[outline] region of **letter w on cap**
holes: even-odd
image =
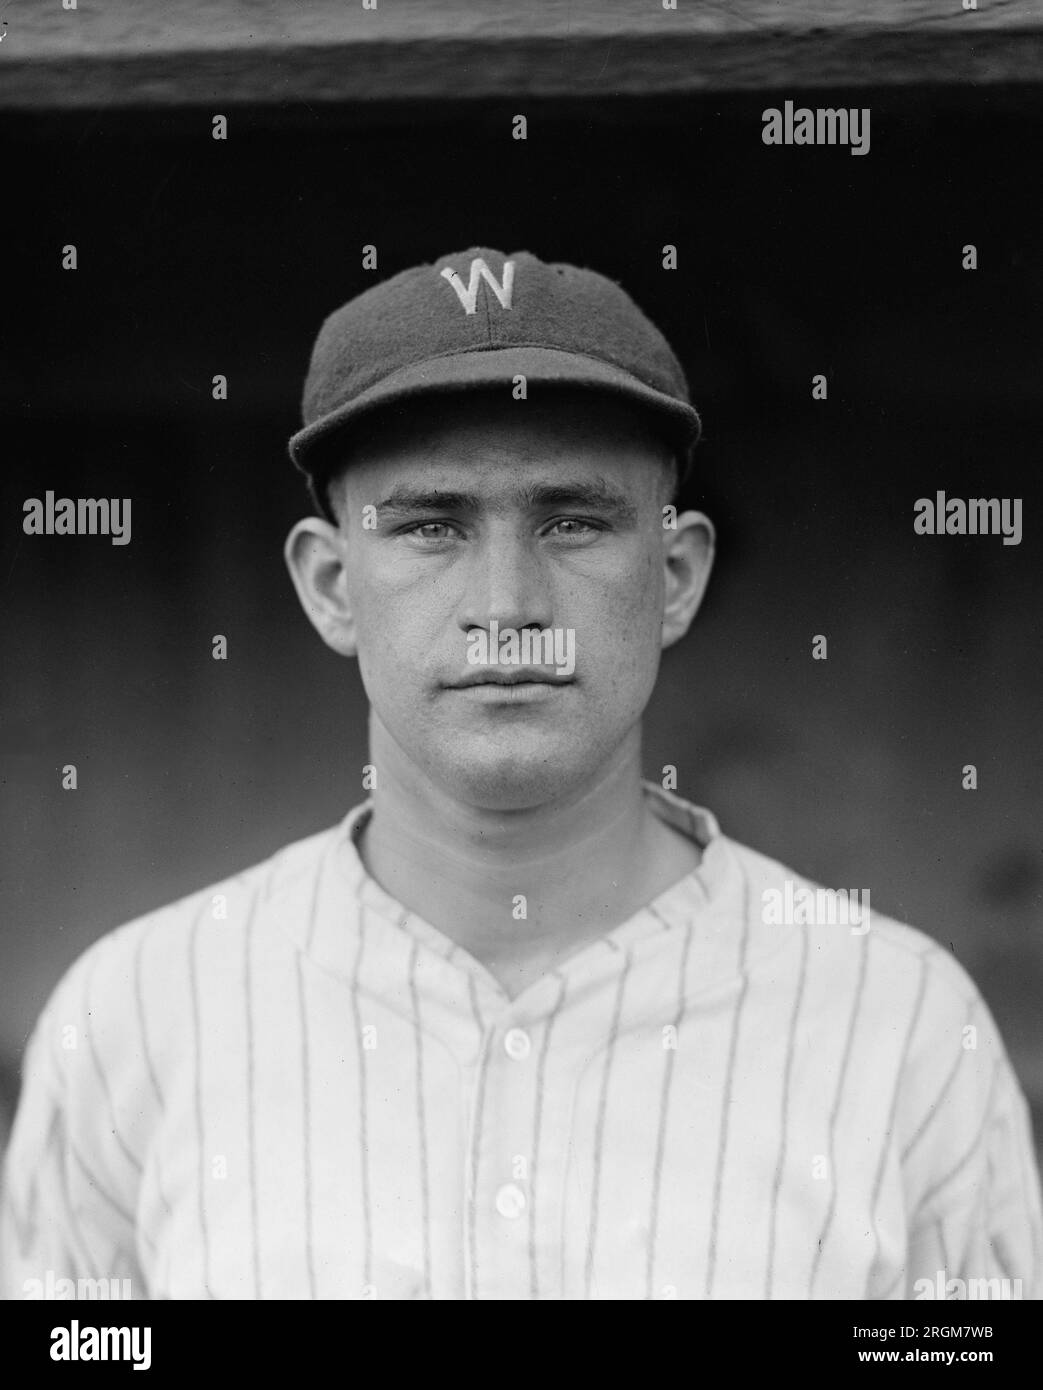
[[[483,258],[475,258],[471,261],[469,282],[466,288],[456,271],[449,267],[444,268],[441,272],[442,277],[446,279],[455,291],[465,311],[469,315],[476,313],[479,284],[483,278],[496,297],[502,308],[511,309],[515,262],[508,260],[504,261],[502,285],[498,283]]]

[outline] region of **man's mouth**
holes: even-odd
[[[489,668],[469,673],[457,681],[448,683],[450,689],[465,689],[480,686],[563,685],[572,683],[573,677],[565,677],[549,668],[516,667],[508,669]]]

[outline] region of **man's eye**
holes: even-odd
[[[408,528],[405,534],[424,540],[438,541],[449,538],[454,533],[454,529],[449,522],[435,522],[419,523]]]
[[[557,520],[551,524],[547,534],[556,534],[567,538],[572,537],[580,537],[595,533],[603,528],[598,524],[588,519],[576,517],[564,517]]]

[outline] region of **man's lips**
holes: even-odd
[[[550,669],[540,668],[514,667],[506,670],[489,668],[469,672],[458,680],[446,683],[450,689],[463,689],[483,685],[510,686],[528,684],[563,685],[573,683],[573,676],[564,677]]]

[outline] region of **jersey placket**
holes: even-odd
[[[532,1201],[533,1123],[537,1060],[536,1034],[540,1025],[530,1002],[533,990],[512,1001],[479,982],[472,993],[483,1030],[480,1054],[474,1070],[468,1157],[467,1297],[473,1299],[528,1299],[531,1286],[530,1205]]]

